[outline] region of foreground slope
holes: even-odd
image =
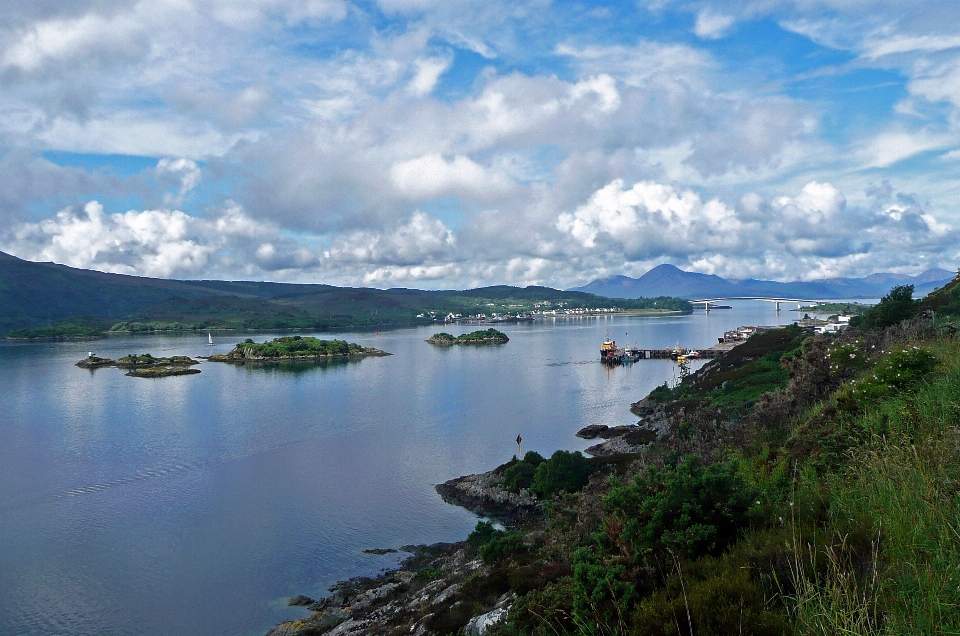
[[[484,475],[468,478],[475,500],[496,499],[504,530],[481,521],[465,542],[420,549],[397,570],[373,579],[356,579],[335,585],[326,599],[294,599],[316,611],[309,618],[279,626],[273,636],[485,633],[490,636],[628,635],[953,634],[960,632],[960,508],[956,492],[960,476],[960,343],[956,326],[923,312],[885,329],[811,337],[794,328],[756,334],[731,356],[712,361],[674,387],[661,386],[633,408],[658,439],[630,456],[587,458],[560,450],[548,459],[532,451]],[[509,515],[510,505],[525,514]]]

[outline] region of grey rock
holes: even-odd
[[[491,611],[472,618],[467,624],[464,629],[464,633],[468,636],[484,636],[490,627],[506,619],[509,611],[507,608],[497,608]]]

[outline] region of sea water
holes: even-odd
[[[457,325],[318,335],[345,339],[394,354],[341,364],[304,364],[256,368],[204,362],[198,375],[150,379],[126,377],[120,369],[83,370],[73,365],[90,352],[110,359],[133,353],[158,356],[223,354],[248,336],[260,342],[278,333],[215,333],[212,348],[203,334],[116,337],[90,342],[0,344],[0,634],[211,635],[263,634],[280,621],[305,616],[307,611],[285,605],[293,595],[321,596],[332,582],[394,566],[403,554],[369,555],[362,550],[463,539],[477,522],[475,515],[441,501],[433,485],[461,475],[489,470],[518,453],[516,438],[522,436],[523,451],[582,450],[591,443],[574,436],[586,424],[635,424],[628,407],[658,385],[675,379],[678,367],[670,360],[644,360],[629,366],[609,367],[599,364],[599,346],[607,333],[622,346],[706,348],[735,326],[786,324],[798,316],[765,303],[742,302],[729,309],[686,316],[559,318],[499,327],[511,340],[499,346],[437,348],[424,341],[438,330],[458,334],[482,327]]]

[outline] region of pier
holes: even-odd
[[[639,348],[616,348],[616,343],[608,337],[601,349],[601,363],[613,365],[628,364],[647,359],[674,359],[683,358],[687,360],[706,359],[714,359],[720,357],[748,339],[755,332],[776,329],[781,327],[762,327],[744,326],[725,333],[718,343],[708,348],[700,349],[689,349],[681,347],[649,349]]]

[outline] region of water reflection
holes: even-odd
[[[330,359],[299,360],[257,361],[248,361],[240,364],[230,363],[212,363],[216,364],[232,364],[248,373],[262,373],[268,375],[298,375],[318,371],[337,369],[362,362],[362,358],[332,358]]]
[[[525,448],[547,456],[557,449],[584,449],[589,443],[574,436],[586,424],[634,424],[629,405],[663,382],[671,382],[677,366],[671,360],[643,360],[628,366],[605,369],[597,359],[605,331],[646,348],[711,346],[724,331],[742,325],[769,325],[779,319],[770,307],[750,304],[722,312],[678,317],[565,319],[499,327],[511,340],[500,347],[433,347],[424,341],[436,332],[467,333],[477,326],[343,333],[333,336],[394,353],[390,357],[242,366],[205,362],[199,375],[144,382],[111,369],[95,374],[72,365],[87,355],[89,343],[0,344],[0,631],[4,634],[262,634],[279,621],[302,614],[273,601],[301,593],[318,596],[336,579],[375,572],[389,561],[361,553],[362,549],[464,538],[476,522],[471,514],[441,502],[432,485],[456,476],[482,471],[508,460],[516,451],[515,437],[522,433]],[[97,343],[97,355],[116,359],[133,351],[195,356],[229,352],[233,344],[206,345],[206,338],[190,334],[108,339]],[[231,334],[231,341],[242,341],[248,334]],[[256,333],[258,341],[278,335]]]

